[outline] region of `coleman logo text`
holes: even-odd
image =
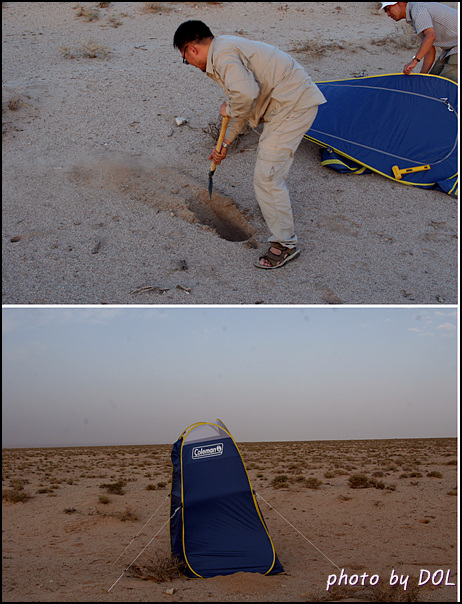
[[[223,443],[216,443],[205,446],[194,447],[192,450],[192,458],[198,460],[196,459],[201,459],[218,456],[222,455],[223,451]]]

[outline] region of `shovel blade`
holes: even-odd
[[[210,172],[209,174],[208,187],[208,191],[210,199],[210,200],[212,199],[213,185],[213,172]]]

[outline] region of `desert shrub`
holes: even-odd
[[[5,102],[7,106],[10,111],[18,111],[21,107],[25,106],[30,107],[24,99],[22,92],[14,91],[11,97]],[[3,100],[1,104],[3,105]],[[2,110],[3,112],[3,106]]]
[[[275,489],[286,487],[288,486],[288,476],[286,475],[276,475],[271,482],[271,484]]]
[[[24,491],[24,487],[29,481],[24,479],[14,478],[10,480],[10,484],[11,488],[9,489],[2,490],[2,500],[13,502],[13,503],[24,502],[31,498],[31,495]]]
[[[419,600],[420,590],[417,578],[411,576],[405,590],[403,585],[391,586],[388,584],[380,582],[378,585],[373,587],[368,594],[370,602],[418,602]]]
[[[363,474],[352,474],[354,475],[350,476],[348,480],[350,488],[354,489],[369,488],[371,485],[367,476]]]
[[[156,560],[148,561],[144,566],[132,565],[130,570],[132,575],[143,580],[152,581],[156,583],[169,582],[176,578],[180,577],[183,564],[179,560],[168,555],[158,555]]]
[[[322,481],[315,477],[310,477],[305,480],[305,484],[307,488],[313,489],[317,489],[322,485]]]
[[[374,478],[372,478],[369,480],[370,486],[372,486],[378,489],[385,489],[385,484],[383,481],[379,481]]]
[[[438,471],[432,471],[427,474],[427,477],[442,478],[443,478],[443,475]]]
[[[126,492],[123,489],[126,485],[127,484],[125,480],[121,479],[120,478],[117,482],[113,483],[108,483],[100,485],[100,488],[105,488],[108,492],[112,494],[122,495]]]
[[[162,490],[166,488],[167,487],[167,483],[163,482],[158,482],[157,485],[152,484],[154,483],[150,483],[146,486],[146,490],[151,491],[158,490]]]
[[[3,500],[15,503],[24,502],[31,498],[29,494],[23,490],[11,489],[2,490],[2,500]]]
[[[76,11],[76,17],[80,18],[80,17],[85,21],[89,22],[98,20],[100,15],[98,10],[87,8],[89,7],[82,7],[78,5],[78,6],[75,7]]]
[[[119,519],[123,522],[128,522],[126,521],[133,522],[138,521],[139,518],[135,512],[129,508],[125,508],[127,509],[119,515]]]
[[[162,12],[169,12],[172,10],[170,7],[166,6],[165,7],[166,3],[158,2],[144,2],[144,11],[156,14]]]
[[[69,507],[64,509],[64,513],[69,515],[77,512],[76,508],[72,507]]]
[[[353,474],[348,480],[350,488],[354,489],[371,488],[392,490],[396,490],[396,485],[387,485],[382,481],[380,481],[375,478],[369,478],[364,474]]]
[[[111,53],[111,49],[109,47],[105,46],[94,40],[92,40],[85,42],[79,42],[79,46],[61,46],[58,51],[67,59],[73,59],[79,57],[90,58],[107,57],[107,55]]]
[[[393,46],[397,48],[411,50],[416,48],[417,41],[415,32],[404,24],[399,24],[396,31],[384,37],[371,39],[371,44],[378,46],[386,46],[388,47]]]

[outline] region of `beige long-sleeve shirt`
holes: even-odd
[[[241,131],[247,121],[253,128],[262,122],[274,121],[280,123],[302,99],[307,108],[325,103],[326,99],[301,65],[288,55],[271,45],[234,36],[222,35],[213,39],[209,50],[206,71],[207,75],[219,84],[223,89],[227,98],[228,112],[231,118],[226,137],[231,143]]]

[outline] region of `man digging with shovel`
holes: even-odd
[[[228,148],[247,122],[253,127],[264,124],[258,147],[254,178],[255,195],[271,234],[268,240],[270,248],[255,264],[258,268],[267,269],[279,268],[299,255],[290,199],[286,181],[297,148],[316,117],[319,105],[325,103],[326,99],[300,64],[275,47],[264,43],[226,35],[214,36],[206,24],[200,21],[187,21],[178,28],[174,37],[174,47],[181,52],[184,63],[198,68],[222,87],[228,100],[221,105],[220,113],[223,118],[231,118],[221,149],[214,149],[210,158],[218,166],[226,157]]]

